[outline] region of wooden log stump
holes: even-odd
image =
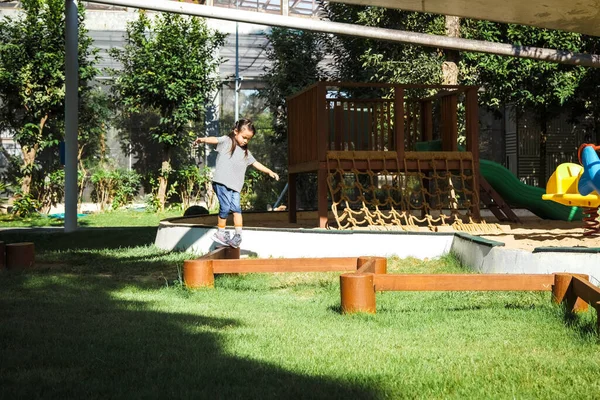
[[[7,269],[24,269],[32,267],[34,263],[35,257],[35,252],[34,243],[30,242],[23,242],[19,243],[14,243],[5,245],[6,259],[6,265]]]
[[[204,260],[201,259],[197,260],[188,260],[184,261],[183,273],[183,277],[186,287],[193,289],[195,288],[210,287],[214,287],[214,279],[213,264],[212,260]]]
[[[341,274],[340,279],[341,305],[341,312],[345,314],[359,312],[376,313],[376,299],[375,290],[373,282],[373,273],[362,274],[353,273],[351,274]]]

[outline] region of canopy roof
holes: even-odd
[[[600,1],[596,0],[500,0],[362,0],[329,0],[337,2],[393,8],[446,15],[453,15],[462,17],[508,23],[527,25],[551,29],[557,29],[576,32],[600,37]]]

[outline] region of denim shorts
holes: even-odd
[[[229,188],[219,183],[213,182],[213,188],[217,196],[219,203],[219,217],[223,219],[227,218],[230,212],[237,213],[242,213],[240,202],[240,193]]]

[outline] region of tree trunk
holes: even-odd
[[[24,146],[22,147],[23,163],[23,171],[24,171],[21,183],[21,192],[23,196],[29,195],[31,190],[32,180],[33,166],[35,162],[36,156],[38,150],[38,146],[37,144],[32,147]]]
[[[446,61],[442,64],[443,84],[450,85],[458,85],[458,78],[459,70],[458,72],[459,52],[455,50],[448,50],[445,52],[446,56]],[[456,38],[460,38],[460,18],[455,16],[446,16],[445,18],[446,36]]]
[[[36,143],[32,146],[23,145],[21,146],[23,158],[23,167],[24,175],[22,179],[21,186],[21,191],[24,196],[30,194],[32,182],[33,165],[34,165],[38,149],[39,149],[39,143]],[[45,125],[48,118],[48,114],[39,120],[39,131],[40,137]]]
[[[160,175],[158,179],[159,185],[157,196],[159,202],[160,210],[163,211],[165,206],[166,200],[166,194],[168,182],[168,177],[171,171],[171,166],[170,162],[171,156],[171,151],[170,147],[163,147],[162,163],[161,167],[161,171]]]

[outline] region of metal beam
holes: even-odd
[[[487,53],[498,55],[533,59],[550,62],[591,67],[600,67],[600,55],[575,53],[567,51],[490,42],[395,30],[318,20],[260,13],[164,0],[156,0],[149,2],[142,0],[93,0],[98,3],[150,10],[176,13],[225,20],[290,28],[294,29],[368,38],[372,39],[463,51]]]

